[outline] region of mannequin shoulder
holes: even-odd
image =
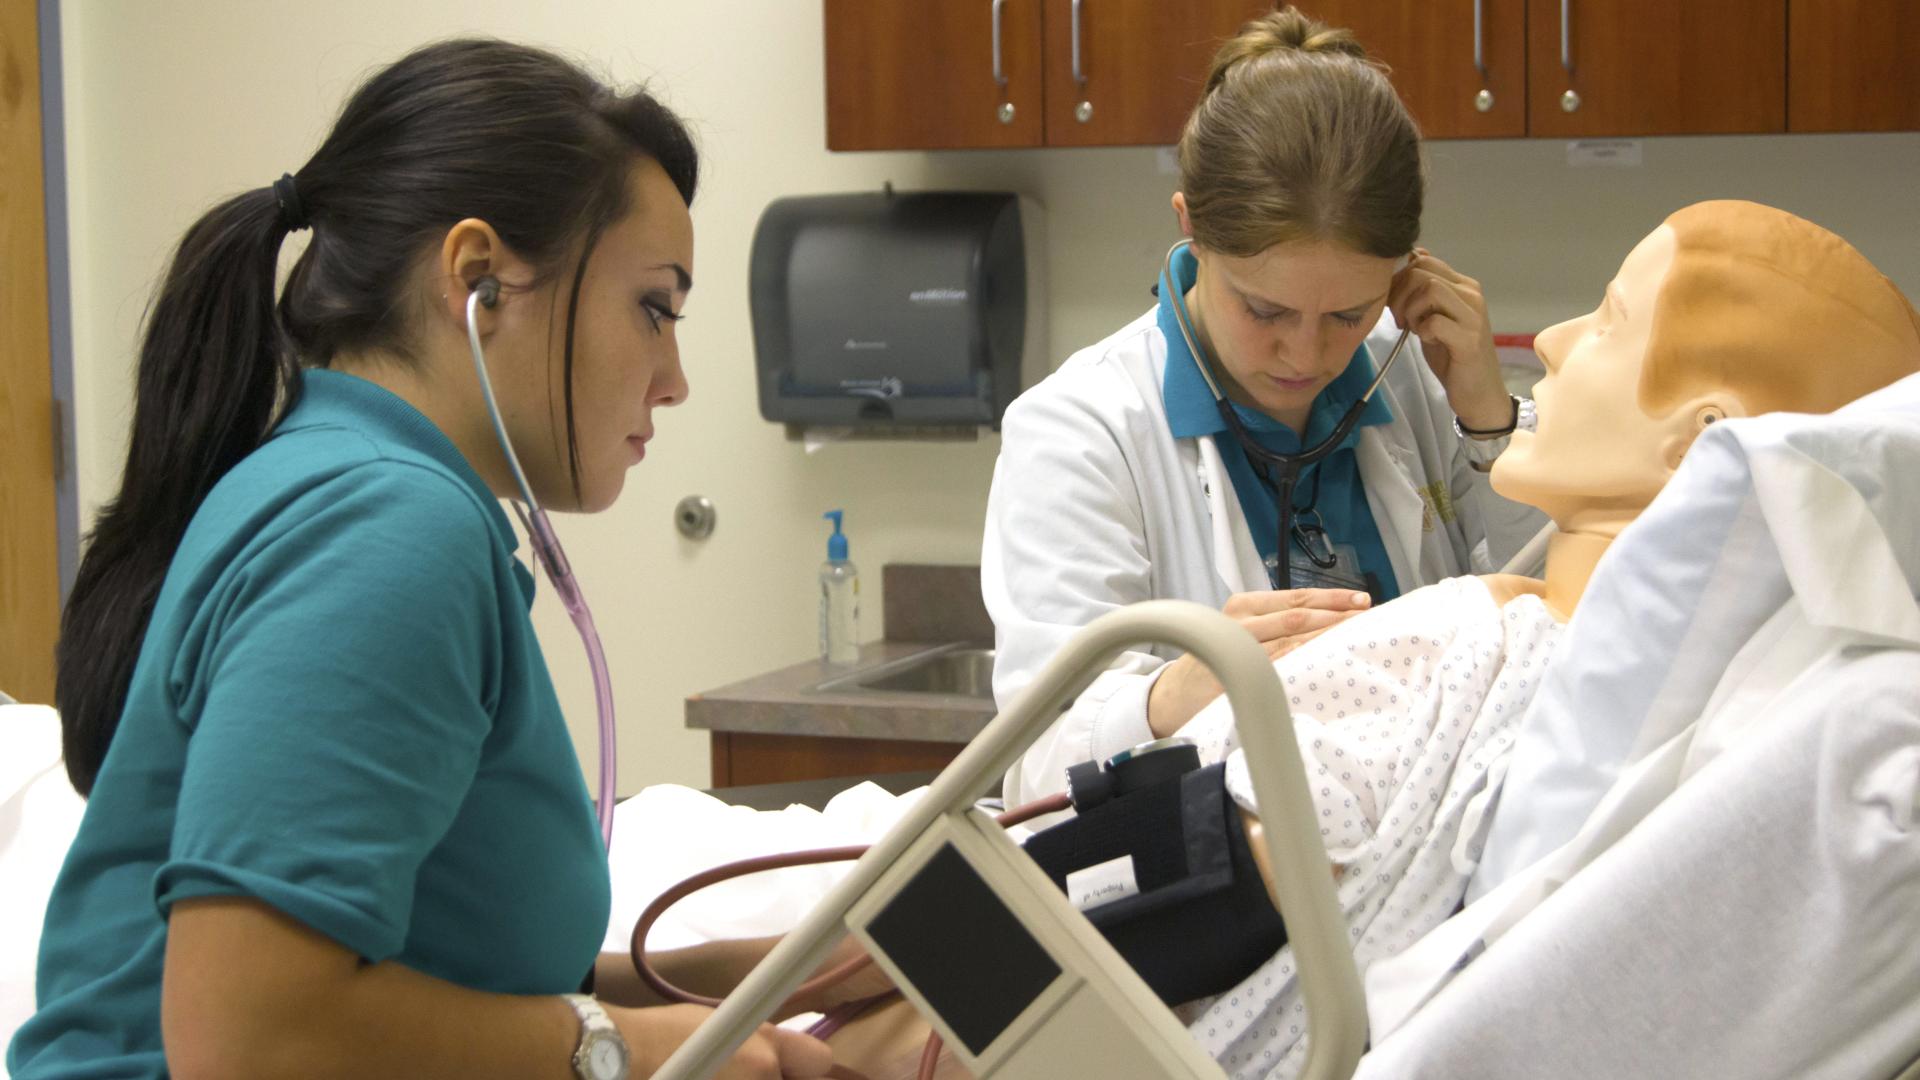
[[[1486,574],[1479,576],[1480,581],[1485,585],[1495,604],[1502,607],[1522,595],[1532,595],[1544,599],[1546,595],[1546,581],[1514,574]]]

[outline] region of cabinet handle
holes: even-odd
[[[1567,83],[1572,83],[1572,0],[1561,0],[1561,71],[1567,72]],[[1569,112],[1580,109],[1580,94],[1571,86],[1567,86],[1567,92],[1561,95],[1561,111]]]
[[[1493,96],[1487,86],[1487,71],[1484,54],[1483,11],[1484,0],[1474,0],[1473,7],[1474,39],[1474,64],[1481,78],[1482,86],[1475,98],[1475,104],[1478,111],[1488,112],[1493,107]]]
[[[1474,64],[1484,84],[1486,78],[1486,68],[1484,60],[1483,7],[1483,0],[1473,0],[1474,51]]]
[[[992,0],[991,9],[992,53],[993,77],[996,84],[1005,87],[1008,81],[1004,73],[1002,55],[1002,10],[1006,0]]]
[[[1071,55],[1072,75],[1077,85],[1084,86],[1086,81],[1083,71],[1081,45],[1081,22],[1082,0],[1071,0]]]
[[[1571,0],[1560,0],[1560,41],[1561,63],[1565,72],[1570,76],[1574,71],[1571,55],[1570,14]]]

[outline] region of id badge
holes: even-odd
[[[1332,566],[1320,565],[1299,549],[1298,544],[1288,544],[1291,587],[1296,588],[1323,588],[1367,592],[1376,602],[1380,600],[1378,579],[1361,568],[1356,547],[1349,544],[1329,544]],[[1277,558],[1270,557],[1265,560],[1270,580],[1277,582]]]

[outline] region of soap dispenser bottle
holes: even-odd
[[[848,541],[842,530],[843,511],[836,509],[825,513],[822,517],[833,522],[834,530],[828,539],[827,560],[819,570],[820,594],[819,624],[821,657],[825,662],[845,665],[857,659],[858,647],[856,640],[859,593],[857,569],[848,557]]]

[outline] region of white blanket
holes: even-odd
[[[62,765],[60,723],[54,710],[44,706],[0,705],[0,1050],[10,1041],[16,1029],[34,1012],[36,963],[46,906],[55,880],[80,822],[86,804],[69,783]],[[0,1064],[0,1079],[7,1073]]]
[[[1920,998],[1920,970],[1911,941],[1920,886],[1913,728],[1920,706],[1910,673],[1920,646],[1920,503],[1909,479],[1920,469],[1920,378],[1912,378],[1828,417],[1780,415],[1727,423],[1705,433],[1657,506],[1664,529],[1714,529],[1740,558],[1715,567],[1720,588],[1703,596],[1705,611],[1741,607],[1749,632],[1709,693],[1701,679],[1669,680],[1657,669],[1645,678],[1668,683],[1668,698],[1618,745],[1632,748],[1618,778],[1571,840],[1510,878],[1395,960],[1372,968],[1366,983],[1375,1044],[1419,1047],[1412,1025],[1403,1044],[1396,1029],[1456,996],[1442,990],[1459,971],[1514,964],[1502,936],[1519,935],[1565,882],[1570,890],[1606,862],[1613,887],[1587,912],[1614,964],[1588,971],[1558,943],[1532,953],[1547,969],[1524,980],[1536,988],[1580,983],[1584,991],[1622,1004],[1616,1015],[1664,1025],[1660,1049],[1684,1039],[1697,1055],[1733,1055],[1750,1040],[1775,1049],[1776,1075],[1801,1075],[1786,1063],[1847,1038],[1864,1039],[1868,1053],[1898,1054],[1902,1029],[1910,1052],[1915,1016],[1885,1023],[1898,1010],[1883,1001],[1876,1021],[1868,1004],[1889,989],[1880,976],[1895,972],[1904,1004]],[[1796,779],[1811,787],[1795,829],[1769,830],[1723,810],[1744,780],[1762,802],[1783,786],[1754,765],[1751,777],[1739,769],[1747,750],[1797,723],[1864,743],[1797,759],[1803,769],[1835,771]],[[1642,833],[1674,842],[1693,832],[1727,859],[1691,880]],[[1648,1039],[1630,1027],[1599,1033],[1551,1026],[1558,1006],[1542,1001],[1541,1040]],[[1692,899],[1724,879],[1768,885],[1762,898],[1715,908]],[[1677,893],[1662,902],[1626,882],[1630,869]],[[1722,788],[1716,799],[1678,797],[1712,770]],[[1658,569],[1625,557],[1602,565],[1601,573],[1623,575]],[[1853,1060],[1817,1052],[1809,1061],[1842,1076]],[[1775,597],[1775,611],[1753,626],[1753,597]],[[1591,723],[1619,720],[1606,701],[1595,701]],[[1703,478],[1716,485],[1709,499],[1686,498]],[[1646,998],[1666,1005],[1640,1014],[1626,1004]],[[1763,1039],[1742,1016],[1771,1019]],[[1675,668],[1699,660],[1681,651],[1664,661]],[[1741,989],[1737,1011],[1720,995],[1730,985]],[[1691,806],[1699,817],[1660,827]],[[1663,937],[1691,950],[1672,956]],[[1817,964],[1808,957],[1824,948],[1837,950]],[[1563,915],[1547,924],[1573,930]]]
[[[1883,1080],[1920,1054],[1920,949],[1913,941],[1920,906],[1920,652],[1877,650],[1832,653],[1755,716],[1747,736],[1705,765],[1634,829],[1539,906],[1401,1028],[1377,1042],[1356,1076],[1364,1080],[1676,1077],[1756,1080]]]
[[[1456,911],[1479,852],[1481,809],[1495,790],[1513,731],[1532,698],[1561,630],[1537,597],[1522,596],[1498,608],[1479,578],[1455,578],[1421,589],[1335,628],[1278,661],[1327,850],[1340,874],[1338,893],[1361,969],[1408,946]],[[1289,947],[1283,949],[1233,991],[1183,1011],[1197,1040],[1236,1078],[1296,1075],[1304,1058],[1305,1013]],[[1228,761],[1228,785],[1239,804],[1257,811],[1229,706],[1220,698],[1179,732],[1201,744],[1203,759]]]
[[[871,783],[862,783],[834,796],[821,812],[798,804],[779,811],[760,811],[724,803],[702,792],[673,784],[645,788],[616,808],[614,842],[609,859],[613,888],[611,917],[603,949],[626,953],[635,923],[647,906],[673,885],[697,873],[728,863],[767,854],[874,843],[919,800],[925,787],[896,797]],[[692,895],[670,909],[649,934],[648,951],[676,948],[708,941],[773,935],[788,932],[853,866],[853,862],[781,869],[723,882]]]

